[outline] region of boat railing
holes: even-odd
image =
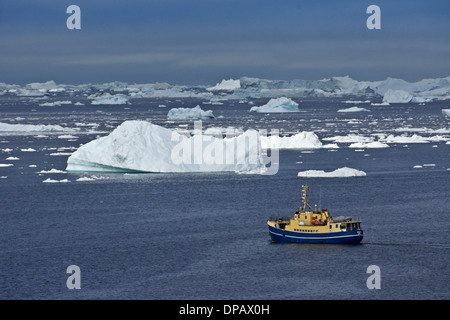
[[[269,217],[269,221],[290,221],[291,217]]]

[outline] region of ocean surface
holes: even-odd
[[[193,121],[166,121],[167,111],[173,107],[194,107],[198,104],[205,110],[212,109],[216,119],[203,121],[203,127],[278,129],[284,134],[313,130],[322,139],[335,136],[383,134],[435,136],[438,129],[449,129],[449,122],[440,111],[449,106],[445,100],[420,105],[413,103],[384,106],[360,105],[371,112],[341,113],[336,111],[353,106],[342,102],[344,98],[315,98],[298,100],[302,112],[285,114],[264,114],[248,113],[249,107],[264,104],[266,99],[249,102],[223,101],[221,105],[202,104],[203,100],[187,99],[132,99],[130,105],[92,105],[83,97],[71,97],[72,102],[81,102],[85,105],[40,106],[37,100],[4,95],[0,99],[0,122],[15,124],[55,124],[80,130],[60,133],[42,132],[0,132],[0,164],[13,164],[0,167],[0,299],[266,299],[270,300],[333,299],[450,299],[450,225],[449,221],[450,177],[449,145],[444,141],[390,144],[390,148],[354,150],[346,144],[339,144],[340,149],[298,150],[280,150],[280,171],[275,175],[256,175],[231,173],[171,174],[93,174],[65,172],[67,157],[79,146],[108,133],[125,120],[146,120],[170,128],[193,128]],[[269,216],[289,216],[299,207],[301,188],[306,183],[312,191],[311,202],[329,210],[332,216],[361,217],[365,236],[360,245],[323,245],[274,243],[270,239],[266,223]],[[344,166],[367,172],[365,177],[337,178],[298,178],[297,172],[308,170],[331,171]],[[68,289],[66,282],[70,274],[65,272],[70,264],[80,267],[81,289]],[[380,289],[369,289],[367,268],[374,264],[380,268]],[[60,173],[45,173],[52,169],[64,171]],[[417,128],[410,131],[398,131],[399,128]],[[44,183],[47,178],[59,183]],[[56,96],[50,101],[67,99]]]

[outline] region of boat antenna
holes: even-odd
[[[321,184],[319,187],[320,194],[319,197],[319,210],[321,210],[322,209],[321,204],[321,197],[322,193],[321,188]]]

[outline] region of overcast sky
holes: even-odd
[[[113,1],[17,0],[12,1],[0,0],[0,82],[23,84],[38,81],[54,80],[58,83],[76,84],[121,81],[132,83],[168,82],[172,84],[214,84],[224,79],[246,76],[270,79],[318,79],[348,75],[357,80],[384,80],[387,76],[413,81],[450,76],[450,0],[370,0],[319,0],[311,1],[289,0],[164,0]],[[381,8],[381,30],[370,30],[366,27],[367,7],[373,3]],[[67,7],[73,3],[81,8],[81,30],[67,30]]]

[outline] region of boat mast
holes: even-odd
[[[307,202],[308,195],[307,192],[309,191],[309,187],[307,185],[303,185],[305,186],[302,186],[302,194],[303,206],[302,211],[305,213],[308,207],[312,209],[312,208]]]

